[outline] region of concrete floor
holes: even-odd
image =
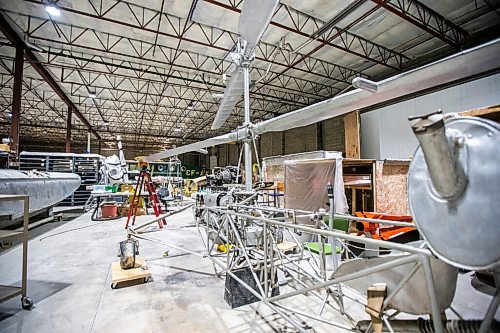
[[[0,304],[0,332],[132,332],[136,333],[143,332],[290,332],[294,331],[284,320],[260,302],[232,310],[223,299],[224,280],[215,276],[211,261],[167,248],[163,245],[145,241],[140,241],[140,256],[146,258],[153,274],[154,281],[147,283],[112,290],[110,264],[117,260],[118,242],[126,238],[124,219],[102,222],[90,222],[90,212],[74,220],[31,240],[29,244],[29,296],[35,301],[35,308],[31,311],[21,310],[19,297]],[[168,229],[146,235],[183,247],[201,252],[201,246],[195,227],[178,228],[193,224],[192,213],[189,209],[168,219]],[[477,318],[485,311],[490,297],[470,289],[470,276],[461,276],[454,307],[467,318]],[[0,283],[10,285],[20,284],[22,248],[16,247],[0,255]],[[350,301],[346,308],[355,320],[366,319],[363,307]],[[313,323],[312,332],[347,332],[343,330]],[[344,317],[337,315],[331,318],[334,322],[347,323]],[[307,308],[309,301],[298,299],[297,307]],[[151,217],[139,217],[138,224]],[[169,256],[165,258],[162,253],[169,249]]]

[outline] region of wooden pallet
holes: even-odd
[[[115,289],[117,284],[119,283],[131,281],[142,280],[143,283],[145,283],[152,277],[151,272],[147,266],[144,258],[135,258],[135,267],[130,269],[122,269],[119,262],[112,263],[112,281],[111,288]]]

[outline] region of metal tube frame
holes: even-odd
[[[225,257],[226,262],[221,261],[220,255],[213,252],[214,247],[209,247],[210,240],[204,244],[205,252],[204,257],[211,259],[214,264],[222,268],[223,272],[230,275],[244,287],[265,304],[282,316],[288,322],[298,330],[303,332],[304,328],[290,317],[290,313],[348,330],[355,330],[354,326],[330,322],[322,316],[326,305],[351,319],[343,310],[343,300],[344,296],[341,289],[330,289],[335,285],[377,272],[413,263],[414,265],[397,286],[389,295],[391,300],[411,278],[420,267],[424,270],[435,332],[443,332],[439,309],[430,263],[430,258],[434,256],[428,249],[366,238],[362,238],[325,229],[312,227],[289,222],[290,217],[272,219],[266,217],[264,213],[286,212],[285,216],[296,215],[289,210],[265,208],[235,204],[226,208],[220,207],[213,207],[205,208],[205,213],[213,215],[213,219],[207,219],[207,223],[219,220],[227,222],[219,225],[218,236],[221,232],[229,243],[227,247],[228,251]],[[316,273],[307,272],[301,262],[313,260],[312,256],[304,257],[303,250],[295,237],[293,237],[301,251],[297,254],[288,255],[280,252],[277,248],[277,243],[272,231],[278,228],[286,229],[293,235],[294,231],[306,232],[322,238],[333,239],[342,241],[354,241],[368,245],[382,246],[389,249],[401,251],[408,254],[391,261],[352,273],[324,279]],[[312,314],[283,305],[279,301],[310,293],[320,300],[319,311]],[[241,236],[241,228],[248,222],[263,227],[263,249],[252,248],[251,256]],[[259,290],[256,290],[236,277],[232,271],[233,265],[229,262],[234,262],[236,255],[235,250],[241,251],[245,260],[244,264],[248,266]],[[269,290],[278,283],[274,279],[277,269],[287,273],[289,281],[293,281],[298,285],[290,287],[294,290],[275,296],[269,296]],[[198,223],[200,237],[204,238],[200,229],[206,229],[207,235],[211,226]],[[333,307],[327,300],[332,295],[338,304],[340,308]],[[381,220],[371,219],[371,222],[381,223]],[[252,212],[259,212],[260,216],[251,215]],[[308,213],[313,216],[313,212],[300,211],[304,214]],[[385,322],[387,318],[385,313],[382,318]],[[390,224],[395,221],[383,221]],[[251,258],[259,264],[252,263]],[[278,252],[278,258],[273,256]],[[385,309],[389,302],[385,302]],[[369,219],[358,218],[365,221]],[[234,246],[231,251],[230,245]]]

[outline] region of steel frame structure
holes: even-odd
[[[265,209],[265,215],[261,207],[240,205],[224,208],[219,207],[206,209],[205,223],[198,224],[199,229],[207,229],[207,236],[200,235],[204,243],[206,257],[210,258],[223,272],[230,275],[246,289],[279,314],[296,329],[301,332],[306,332],[304,326],[292,318],[290,314],[307,319],[317,320],[345,330],[355,331],[356,327],[353,321],[343,310],[343,302],[349,298],[337,288],[343,282],[380,271],[407,264],[422,265],[428,285],[429,298],[433,312],[434,324],[437,332],[443,332],[429,260],[433,255],[429,250],[409,246],[353,236],[329,230],[326,226],[322,229],[315,227],[301,225],[296,222],[286,222],[279,218],[275,219],[268,217],[271,213],[281,213],[288,217],[315,216],[314,212],[280,209]],[[321,270],[322,264],[318,262],[303,264],[315,259],[309,254],[304,255],[304,249],[293,233],[298,231],[311,234],[320,240],[324,237],[336,240],[352,241],[406,252],[410,254],[381,265],[367,268],[355,273],[337,277],[331,277]],[[220,221],[216,229],[218,233],[217,237],[221,237],[233,245],[235,249],[242,252],[245,259],[245,265],[251,268],[253,277],[258,287],[257,291],[233,274],[236,262],[233,257],[237,251],[228,251],[225,258],[214,250],[214,243],[209,241],[208,236],[211,221]],[[254,249],[251,257],[248,250],[241,237],[242,227],[248,223],[257,224],[263,227],[263,239],[264,245],[262,250]],[[281,253],[277,247],[276,228],[282,228],[288,230],[301,250],[298,255],[292,256]],[[312,292],[320,301],[314,313],[286,306],[278,301],[287,299],[287,303],[293,302],[290,298]],[[278,281],[274,281],[275,270],[280,270],[298,284],[294,290],[275,296],[270,296],[270,290],[267,286],[276,286]],[[346,316],[347,322],[352,324],[341,324],[328,320],[325,311],[328,308]],[[312,274],[305,269],[303,265],[310,265],[316,272]],[[389,293],[390,299],[399,292],[402,286]],[[331,306],[328,301],[330,296],[338,306]],[[404,280],[408,280],[416,271],[412,270]],[[389,223],[392,221],[376,220],[380,223]],[[259,276],[255,273],[263,270],[264,274]],[[268,270],[270,271],[271,281],[268,281]],[[215,218],[210,218],[211,214],[216,214]],[[342,286],[345,291],[347,286]]]
[[[64,138],[67,127],[67,108],[71,108],[76,117],[72,118],[73,141],[81,142],[88,127],[104,140],[111,140],[114,133],[120,130],[125,133],[124,139],[131,142],[157,135],[155,149],[164,146],[166,138],[171,137],[180,140],[200,140],[232,130],[242,123],[243,102],[239,103],[226,125],[219,130],[211,131],[207,128],[214,116],[220,101],[211,94],[222,93],[225,86],[222,75],[231,71],[234,65],[228,57],[238,37],[232,26],[210,25],[197,15],[199,8],[216,11],[225,15],[237,15],[241,9],[242,0],[214,0],[192,1],[185,13],[173,8],[166,10],[164,1],[158,2],[158,8],[151,8],[125,1],[107,0],[75,2],[71,7],[58,4],[65,18],[47,17],[43,10],[43,0],[24,0],[25,10],[13,7],[0,9],[7,22],[17,34],[17,42],[0,37],[0,59],[2,67],[11,67],[14,56],[12,50],[20,43],[28,42],[36,48],[25,45],[31,65],[26,65],[21,102],[21,123],[37,123],[42,113],[50,109],[46,122],[60,126],[60,130],[48,128],[59,139]],[[278,5],[269,29],[276,36],[273,42],[263,41],[256,48],[256,58],[250,71],[252,100],[250,106],[254,121],[265,120],[329,98],[348,88],[353,77],[381,78],[407,69],[430,58],[414,59],[412,49],[425,42],[443,43],[448,51],[461,47],[474,36],[462,28],[463,24],[495,10],[499,4],[480,4],[474,11],[453,21],[418,1],[412,0],[369,1],[359,0],[329,18],[282,3]],[[395,15],[415,27],[415,37],[397,47],[390,47],[376,39],[364,37],[358,30],[366,20],[385,11]],[[0,97],[2,108],[8,108],[13,87],[7,78],[2,78]],[[47,85],[32,82],[47,80],[50,76],[62,89],[55,89],[53,83]],[[31,131],[25,137],[43,138],[43,131]],[[89,100],[89,87],[95,90],[97,98]],[[302,42],[300,46],[289,44],[296,38]],[[0,75],[7,76],[14,72],[1,70]],[[39,71],[43,68],[43,76],[33,70],[32,65]],[[182,134],[172,131],[181,127]],[[11,121],[4,115],[4,122]]]
[[[323,312],[328,308],[335,310],[346,316],[347,321],[353,321],[344,310],[344,300],[355,300],[342,292],[344,282],[403,265],[413,265],[394,289],[390,291],[384,301],[382,319],[392,333],[393,331],[389,320],[399,313],[388,314],[388,304],[410,280],[417,270],[422,266],[425,278],[431,311],[431,318],[435,332],[443,333],[444,329],[440,313],[430,259],[436,256],[424,246],[417,247],[366,238],[362,238],[330,230],[324,224],[321,228],[297,224],[293,219],[301,215],[313,217],[318,213],[283,209],[272,209],[239,204],[226,207],[207,208],[205,222],[197,227],[207,230],[205,253],[223,272],[230,275],[244,287],[280,315],[300,332],[305,332],[305,327],[294,320],[291,314],[299,318],[316,320],[343,329],[354,331],[357,327],[351,327],[337,323],[322,317]],[[364,244],[400,251],[406,253],[393,260],[344,275],[332,275],[328,277],[323,269],[324,263],[316,263],[317,275],[311,274],[304,269],[303,260],[308,261],[314,258],[304,255],[304,250],[293,235],[296,231],[310,233],[319,239],[321,248],[322,239],[329,239],[330,244],[336,244],[337,240],[344,241],[353,241]],[[235,261],[230,259],[236,251],[228,251],[225,257],[214,251],[214,243],[210,245],[208,234],[210,221],[218,221],[218,217],[222,217],[218,226],[218,234],[233,245],[235,249],[242,252],[246,263],[251,269],[258,291],[240,279],[233,272]],[[249,250],[241,237],[243,226],[248,224],[260,224],[263,228],[263,241],[264,245],[262,250],[253,250],[253,255],[249,256]],[[279,302],[286,299],[289,305],[291,298],[310,293],[321,300],[318,313],[312,313],[284,305]],[[276,228],[288,230],[301,250],[299,255],[295,257],[281,253],[277,245]],[[270,296],[269,285],[277,286],[277,281],[273,281],[275,270],[280,270],[302,287],[276,296]],[[500,302],[500,287],[498,287],[491,301],[480,328],[479,333],[487,332]],[[269,217],[273,213],[281,213],[291,221]],[[373,220],[373,222],[384,224],[394,224],[395,221]],[[328,302],[329,296],[337,303],[337,307],[331,306]],[[216,219],[210,219],[210,214],[218,214]],[[335,215],[342,217],[357,220],[351,216]],[[309,285],[303,281],[312,278]],[[264,274],[257,275],[263,268]],[[325,259],[320,254],[320,261]],[[268,269],[271,273],[269,281]],[[204,242],[203,235],[199,233]],[[295,269],[289,267],[294,265]]]
[[[223,207],[205,207],[200,218],[195,218],[197,230],[203,247],[202,252],[187,249],[144,235],[142,229],[173,213],[166,214],[128,230],[130,236],[150,241],[197,256],[211,260],[216,274],[230,276],[250,293],[279,315],[299,332],[306,332],[309,326],[304,324],[304,320],[311,320],[349,331],[359,331],[355,321],[343,310],[349,301],[366,306],[366,296],[345,285],[345,282],[401,266],[410,267],[396,287],[390,290],[384,302],[382,319],[392,333],[391,321],[398,315],[399,311],[392,312],[388,306],[391,301],[411,279],[419,268],[423,270],[427,287],[425,291],[429,298],[431,320],[435,332],[444,332],[430,260],[437,260],[434,255],[426,246],[414,247],[408,245],[354,236],[332,230],[321,222],[312,226],[298,223],[297,219],[306,217],[318,221],[318,212],[314,212],[259,206],[252,204],[259,192],[255,193],[239,203]],[[392,260],[343,275],[324,270],[326,257],[320,254],[318,259],[305,249],[295,235],[298,231],[313,235],[321,243],[340,244],[347,249],[343,242],[348,241],[403,252]],[[278,248],[278,229],[289,234],[300,250],[287,255]],[[261,246],[247,246],[244,229],[249,225],[262,227]],[[490,304],[480,329],[482,333],[487,332],[500,299],[499,287]],[[241,267],[249,267],[255,286],[250,285],[234,273]],[[335,214],[335,216],[355,220],[369,220],[376,223],[406,226],[414,224],[374,219],[365,219]],[[226,253],[217,252],[216,245],[221,242],[226,245]],[[338,317],[332,317],[332,311],[339,313],[345,317],[345,322],[338,322]],[[272,289],[279,285],[284,293],[272,296]],[[307,309],[299,305],[305,302],[302,297],[307,297]],[[283,275],[286,281],[277,279]],[[280,217],[272,217],[281,213]]]

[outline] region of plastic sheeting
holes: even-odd
[[[342,158],[340,153],[337,158],[320,159],[316,159],[296,161],[285,161],[285,208],[313,211],[317,211],[321,208],[328,209],[327,203],[328,201],[326,187],[328,183],[334,184],[334,195],[335,213],[344,214],[348,211],[348,206],[345,194],[342,173]]]

